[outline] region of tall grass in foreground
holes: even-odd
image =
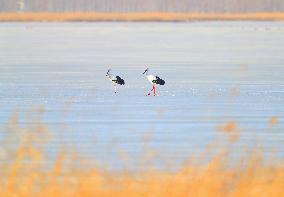
[[[67,21],[73,22],[78,21],[184,21],[207,20],[254,20],[258,21],[269,20],[284,21],[284,13],[237,13],[233,14],[225,13],[220,14],[216,13],[153,13],[91,13],[79,13],[74,13],[0,13],[0,21],[4,22],[11,21]]]
[[[44,146],[52,137],[47,125],[42,122],[40,117],[43,112],[39,112],[30,116],[36,124],[29,127],[21,127],[18,123],[18,119],[15,114],[7,125],[5,139],[1,142],[0,167],[0,197],[33,197],[31,196],[49,197],[57,196],[64,197],[75,196],[92,197],[97,196],[101,197],[106,196],[174,196],[178,197],[189,196],[228,196],[233,197],[238,196],[254,196],[259,197],[263,196],[276,197],[284,196],[284,164],[282,160],[276,159],[269,164],[265,163],[262,157],[261,149],[255,148],[248,150],[250,156],[237,158],[233,166],[228,159],[229,150],[224,150],[217,154],[208,162],[201,165],[185,164],[178,170],[174,172],[168,172],[156,170],[148,170],[132,173],[124,171],[122,172],[107,172],[102,169],[81,167],[86,165],[86,161],[80,158],[77,153],[58,153],[57,158],[47,167]],[[228,139],[232,144],[236,141],[239,134],[237,123],[232,121],[216,127],[217,132],[223,132],[228,134]],[[274,116],[268,124],[271,126],[278,124]]]

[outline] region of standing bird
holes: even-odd
[[[151,95],[151,92],[154,91],[154,96],[156,96],[156,88],[155,84],[164,85],[165,83],[165,81],[159,77],[158,76],[150,75],[148,73],[149,69],[148,68],[142,73],[147,75],[146,76],[146,77],[152,85],[152,88],[147,95],[147,96]]]
[[[110,81],[114,84],[114,90],[116,95],[117,91],[116,84],[123,85],[125,84],[124,80],[120,77],[119,76],[115,76],[111,74],[110,73],[110,69],[108,69],[106,76],[108,77]]]

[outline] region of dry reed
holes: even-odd
[[[0,13],[0,21],[4,22],[11,21],[39,21],[62,22],[69,22],[92,21],[154,21],[198,21],[221,20],[245,20],[262,21],[266,20],[271,21],[284,21],[284,13],[229,13],[190,13],[92,13],[94,12],[86,13],[75,13]]]

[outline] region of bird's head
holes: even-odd
[[[110,72],[111,69],[108,69],[106,76],[108,76]]]
[[[149,68],[146,68],[144,72],[142,73],[144,74],[148,72]]]

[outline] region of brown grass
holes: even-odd
[[[120,196],[125,197],[129,196],[134,197],[144,196],[155,197],[163,196],[180,197],[194,196],[219,197],[227,196],[232,197],[240,197],[244,196],[255,197],[277,197],[284,196],[284,166],[262,166],[260,161],[252,157],[245,164],[245,168],[240,168],[226,169],[222,163],[221,157],[214,158],[208,165],[199,167],[193,166],[188,166],[181,169],[175,173],[151,171],[145,172],[139,174],[121,173],[105,173],[95,169],[85,170],[67,169],[63,167],[64,157],[59,157],[51,170],[45,172],[38,169],[37,160],[38,158],[37,151],[18,150],[18,160],[7,169],[7,175],[1,176],[0,191],[1,197],[10,197],[14,196],[27,197],[39,196],[44,197],[51,197],[55,196],[68,197],[72,196],[77,197],[91,197],[96,196],[103,197]],[[20,158],[28,154],[32,155],[34,165],[27,166]]]
[[[198,20],[202,21],[213,20],[249,20],[262,21],[266,20],[271,21],[284,21],[284,13],[250,13],[230,14],[222,13],[224,14],[210,13],[148,13],[0,13],[0,21],[4,22],[11,21],[35,21],[66,22],[70,21],[74,22],[83,21],[142,21],[194,21]]]

